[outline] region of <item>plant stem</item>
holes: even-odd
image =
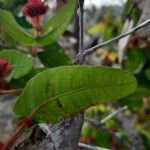
[[[78,0],[79,7],[78,11],[79,9],[78,13],[79,21],[79,53],[82,53],[84,49],[84,18],[83,20],[84,16],[84,0]]]
[[[76,59],[76,60],[79,64],[83,63],[87,56],[91,54],[97,50],[99,48],[104,47],[114,42],[118,41],[118,40],[127,36],[135,32],[141,28],[145,27],[146,25],[150,24],[150,18],[145,21],[141,23],[127,32],[123,34],[120,34],[120,35],[109,40],[103,43],[101,43],[84,51],[83,53],[79,53]]]
[[[117,114],[121,112],[122,111],[129,109],[127,108],[129,107],[125,106],[123,107],[122,107],[118,109],[115,111],[114,111],[106,117],[101,120],[100,123],[103,124],[107,121],[113,117]]]

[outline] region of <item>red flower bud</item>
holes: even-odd
[[[21,120],[17,123],[17,127],[19,127],[23,125],[27,127],[31,127],[33,125],[32,118],[27,117]]]
[[[26,16],[33,17],[42,15],[46,13],[48,9],[48,5],[47,5],[41,0],[28,0],[28,2],[23,6],[22,11],[24,16]]]
[[[4,78],[11,72],[12,68],[12,66],[4,59],[0,59],[0,79]]]
[[[5,143],[0,142],[0,150],[3,148],[4,144]]]
[[[31,18],[32,23],[33,27],[37,27],[40,26],[41,20],[40,21],[40,16],[45,14],[49,8],[47,4],[41,0],[28,0],[26,4],[23,6],[22,11],[24,16],[27,16]]]

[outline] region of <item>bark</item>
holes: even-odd
[[[18,144],[13,148],[16,150],[77,150],[78,148],[78,141],[79,139],[82,126],[84,117],[83,118],[83,114],[80,114],[74,118],[70,118],[65,120],[63,120],[59,123],[55,125],[51,125],[41,124],[38,125],[33,128],[30,135],[24,140]]]
[[[142,11],[144,7],[146,0],[132,0],[135,5],[136,3],[136,5],[140,11]]]
[[[147,19],[149,19],[150,17],[150,0],[143,0],[140,2],[139,0],[135,0],[135,4],[136,3],[138,7],[142,12],[141,16],[138,22],[138,24],[139,24]],[[137,36],[140,37],[145,38],[150,37],[150,24],[146,26],[147,27],[142,28],[136,32]]]
[[[3,141],[4,139],[8,139],[7,138],[10,134],[11,133],[14,131],[14,127],[15,117],[12,110],[12,106],[13,106],[15,102],[15,97],[17,96],[13,95],[3,95],[5,96],[0,95],[0,141]]]

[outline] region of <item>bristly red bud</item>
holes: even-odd
[[[23,6],[22,11],[24,16],[29,17],[30,17],[31,21],[33,27],[36,28],[40,26],[41,26],[41,15],[43,15],[47,12],[49,8],[47,4],[41,0],[28,0],[26,4]]]
[[[4,59],[0,59],[0,79],[2,79],[6,77],[11,71],[12,70],[12,66]]]
[[[0,142],[0,150],[3,148],[4,144],[5,143]]]
[[[27,127],[31,127],[33,125],[32,118],[28,117],[25,118],[21,120],[17,123],[17,127],[19,127],[23,125]]]
[[[26,4],[23,6],[22,11],[24,16],[34,17],[42,15],[46,13],[48,9],[49,8],[47,4],[41,0],[28,0]]]

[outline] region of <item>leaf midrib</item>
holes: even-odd
[[[29,115],[29,117],[31,117],[37,112],[41,109],[47,104],[51,101],[56,99],[60,97],[66,96],[67,95],[71,95],[72,93],[76,93],[86,90],[90,89],[88,90],[100,87],[105,87],[103,88],[108,87],[118,86],[116,87],[121,86],[128,86],[133,84],[134,86],[134,82],[129,82],[131,83],[126,83],[120,84],[122,83],[117,84],[103,85],[102,84],[100,85],[101,84],[89,86],[77,89],[72,90],[58,95],[51,98],[43,103],[38,107],[32,111]]]

